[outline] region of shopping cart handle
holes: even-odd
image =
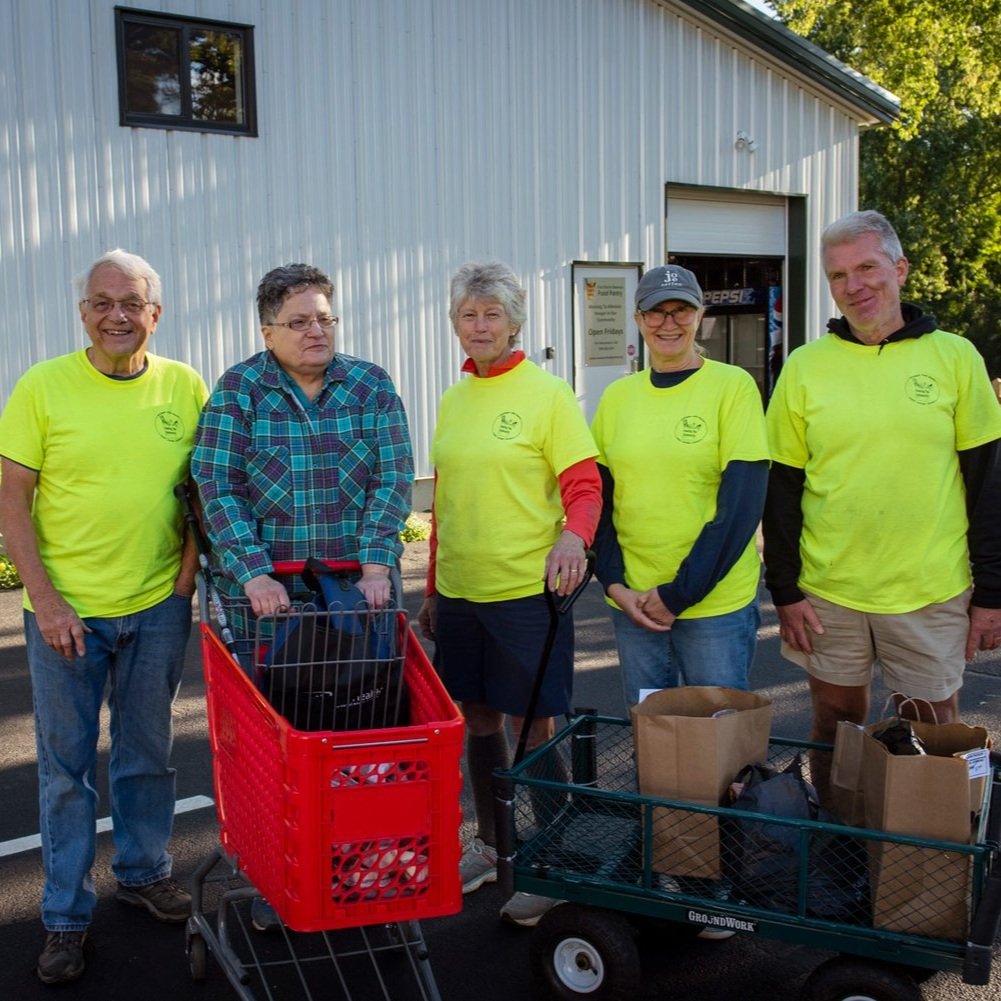
[[[194,539],[199,557],[200,566],[207,560],[209,551],[209,546],[201,527],[199,519],[196,513],[193,499],[187,483],[182,481],[174,487],[173,494],[182,506],[183,516],[185,524],[191,532]]]
[[[273,573],[280,575],[300,575],[305,568],[306,560],[300,561],[276,561],[273,565]],[[361,566],[357,560],[319,560],[329,569],[333,571],[341,571],[356,572],[360,570]]]

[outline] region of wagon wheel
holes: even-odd
[[[804,984],[800,994],[800,1001],[921,1001],[922,994],[913,977],[899,968],[876,962],[856,958],[837,957],[823,963],[813,971]]]
[[[633,930],[625,918],[616,913],[572,904],[561,904],[545,914],[533,933],[530,945],[530,961],[537,985],[545,995],[565,1001],[584,998],[594,1001],[632,1001],[640,985],[640,964]]]

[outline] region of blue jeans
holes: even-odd
[[[754,655],[760,615],[756,599],[741,609],[721,615],[702,618],[676,619],[669,632],[653,632],[635,624],[620,609],[611,609],[627,706],[637,704],[641,689],[662,689],[681,685],[718,686],[747,689],[750,666]]]
[[[46,881],[42,904],[42,922],[48,931],[81,931],[87,928],[97,899],[91,872],[95,854],[98,797],[95,786],[100,707],[107,686],[110,717],[109,783],[115,848],[112,869],[119,883],[146,886],[170,875],[172,860],[166,849],[172,828],[175,799],[175,772],[168,764],[172,745],[171,707],[181,681],[185,649],[191,627],[192,599],[173,595],[145,611],[118,618],[90,618],[82,620],[91,631],[85,635],[86,655],[68,660],[44,643],[32,612],[24,613],[28,662],[32,681],[39,778],[40,830]]]

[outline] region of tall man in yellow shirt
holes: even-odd
[[[813,704],[813,739],[831,743],[839,719],[862,723],[868,717],[872,671],[878,660],[885,684],[896,694],[930,702],[939,722],[956,719],[965,663],[979,651],[1001,645],[1001,415],[981,356],[968,340],[938,329],[935,319],[899,298],[909,267],[895,231],[880,213],[862,210],[832,223],[821,236],[823,267],[841,317],[830,321],[826,335],[793,351],[780,374],[767,414],[772,465],[763,524],[766,582],[778,610],[784,655],[807,669]],[[919,712],[906,703],[904,713]]]

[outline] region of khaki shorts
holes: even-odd
[[[866,613],[835,604],[815,595],[805,595],[826,630],[823,634],[813,636],[814,653],[808,655],[792,649],[783,640],[781,652],[784,657],[798,664],[818,680],[841,686],[865,686],[870,685],[877,660],[881,666],[883,683],[892,691],[911,697],[931,701],[944,701],[961,688],[965,666],[965,646],[968,634],[971,588],[952,599],[900,614]]]

